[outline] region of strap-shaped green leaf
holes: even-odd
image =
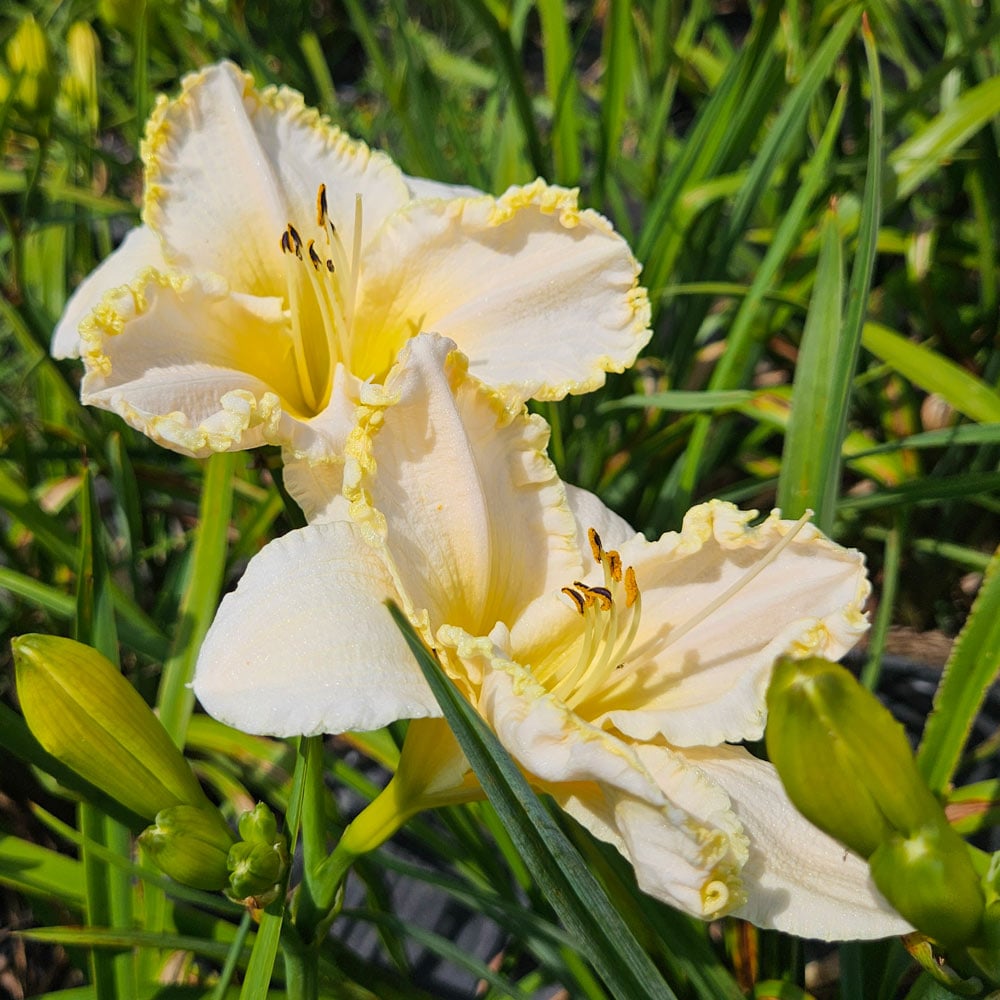
[[[943,792],[952,779],[965,743],[986,692],[1000,670],[1000,547],[994,554],[971,612],[949,659],[935,697],[933,711],[927,723],[917,757],[918,764],[933,792]]]
[[[400,610],[390,602],[389,610],[409,645],[448,722],[489,799],[511,834],[532,874],[567,929],[576,937],[580,952],[589,959],[618,1000],[668,1000],[675,997],[595,879],[493,733],[454,687]]]

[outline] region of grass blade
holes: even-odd
[[[178,632],[170,659],[164,664],[163,676],[158,695],[158,705],[161,721],[178,746],[183,747],[187,725],[194,703],[194,693],[189,687],[201,643],[214,616],[223,580],[232,503],[232,480],[237,464],[243,460],[239,453],[220,453],[209,458],[205,465],[205,476],[199,512],[199,522],[179,611]]]
[[[946,791],[960,759],[964,745],[986,693],[1000,670],[1000,548],[994,553],[969,617],[957,640],[942,677],[917,755],[917,762],[932,791],[939,793]]]
[[[807,508],[816,511],[818,525],[828,532],[834,511],[827,495],[827,484],[839,469],[840,421],[836,418],[846,407],[846,400],[837,397],[837,380],[831,378],[831,371],[844,363],[842,344],[843,254],[835,209],[829,209],[824,220],[814,290],[804,329],[790,417],[785,439],[776,503],[787,517],[798,518]]]
[[[797,369],[791,418],[787,432],[777,502],[789,517],[799,517],[809,507],[816,511],[818,527],[829,533],[832,528],[840,482],[843,440],[873,273],[881,207],[882,145],[883,116],[881,80],[877,57],[867,18],[863,18],[863,35],[871,83],[871,104],[868,163],[857,250],[847,293],[846,315],[841,318],[842,305],[840,243],[834,212],[830,212],[824,225],[814,293],[803,336],[802,348]]]
[[[670,1000],[674,996],[580,857],[551,817],[496,737],[446,677],[400,610],[390,603],[389,610],[413,652],[424,675],[490,801],[514,838],[531,872],[565,926],[576,937],[581,954],[587,957],[619,1000]]]
[[[536,0],[541,25],[546,87],[553,109],[553,129],[551,139],[554,169],[554,181],[571,187],[579,181],[581,162],[578,137],[579,127],[576,111],[577,97],[577,80],[574,74],[566,5],[560,0]]]
[[[864,348],[884,361],[915,385],[927,391],[939,394],[957,411],[974,420],[984,423],[1000,423],[1000,393],[946,357],[925,346],[913,343],[898,333],[878,323],[870,322],[865,325],[862,340]]]

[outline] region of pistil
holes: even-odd
[[[673,629],[668,635],[662,649],[667,648],[708,618],[755,579],[765,569],[773,563],[798,534],[802,528],[811,518],[812,512],[807,510],[785,535],[748,571],[689,620]]]

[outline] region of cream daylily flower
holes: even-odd
[[[535,786],[632,861],[641,888],[703,919],[731,913],[807,937],[868,939],[909,929],[873,888],[866,865],[794,812],[773,769],[730,742],[760,737],[765,719],[765,687],[778,654],[840,656],[867,627],[860,608],[869,590],[861,555],[832,543],[810,525],[772,517],[751,528],[751,514],[717,501],[689,511],[682,530],[650,543],[588,493],[562,485],[545,453],[548,431],[541,419],[508,410],[499,395],[469,375],[464,359],[445,339],[424,335],[409,341],[383,387],[369,387],[349,442],[344,482],[350,517],[294,531],[265,547],[251,562],[237,590],[225,598],[199,658],[194,689],[209,713],[241,729],[285,736],[372,728],[406,717],[419,756],[408,761],[424,804],[459,799],[467,768],[439,718],[439,709],[382,603],[389,596],[401,604],[466,698],[476,707]]]
[[[86,366],[81,395],[85,402],[110,409],[162,444],[193,456],[273,442],[285,446],[292,482],[310,517],[318,515],[338,477],[328,464],[337,462],[362,383],[383,379],[406,340],[425,329],[449,336],[469,358],[472,371],[511,404],[588,391],[631,364],[650,336],[648,296],[638,284],[639,267],[624,241],[601,215],[578,207],[576,192],[536,182],[494,198],[469,189],[406,177],[388,157],[345,135],[285,88],[255,91],[251,78],[228,62],[186,77],[177,99],[159,98],[141,150],[145,166],[144,223],[77,289],[54,335],[55,356],[82,355]]]

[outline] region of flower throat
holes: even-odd
[[[583,619],[583,641],[575,665],[563,672],[565,661],[558,655],[546,659],[535,670],[536,679],[571,708],[575,708],[603,689],[613,674],[625,668],[628,656],[637,634],[641,615],[641,595],[634,570],[631,566],[623,568],[620,553],[605,549],[595,528],[589,528],[588,536],[594,561],[604,569],[604,586],[591,586],[579,581],[561,589]],[[715,613],[777,559],[811,517],[811,511],[807,511],[747,572],[689,619],[671,630],[660,649],[667,648]]]
[[[314,414],[319,413],[329,401],[334,370],[338,362],[348,363],[350,355],[350,336],[356,303],[362,244],[362,201],[360,193],[356,195],[350,255],[328,212],[326,185],[320,183],[316,198],[316,224],[322,234],[320,247],[315,239],[304,240],[294,225],[288,222],[279,239],[285,262],[294,357],[299,382],[306,407]],[[303,298],[300,263],[304,269],[320,321],[316,330],[305,320],[308,303]]]

